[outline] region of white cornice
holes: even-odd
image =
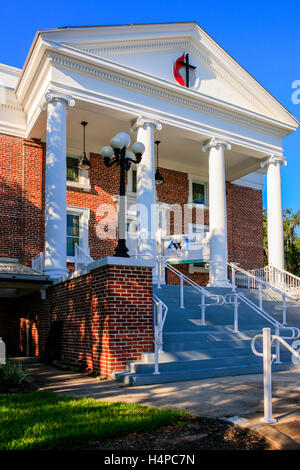
[[[117,82],[122,86],[125,86],[169,100],[222,118],[236,122],[247,127],[253,127],[267,133],[274,133],[282,137],[297,129],[295,127],[244,109],[189,89],[184,89],[180,86],[124,66],[115,63],[109,60],[89,55],[80,51],[74,50],[69,48],[61,50],[61,54],[54,53],[51,57],[52,63],[62,66],[75,69],[83,73],[100,77],[105,80]]]

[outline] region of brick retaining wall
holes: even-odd
[[[7,353],[13,356],[26,354],[26,318],[30,318],[30,355],[41,355],[45,346],[51,325],[56,320],[63,321],[61,359],[83,360],[94,373],[107,377],[113,372],[124,370],[128,361],[139,360],[143,352],[153,351],[152,300],[152,269],[147,267],[106,265],[96,269],[85,275],[54,285],[47,289],[47,300],[41,300],[38,294],[32,294],[17,300],[9,300],[0,306],[0,334],[7,345]]]

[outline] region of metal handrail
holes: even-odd
[[[292,273],[289,272],[283,269],[275,267],[271,265],[269,268],[273,268],[283,273],[288,275],[289,277],[293,278],[299,282],[300,284],[300,277],[297,276]]]
[[[244,275],[254,280],[258,285],[260,284],[280,294],[281,295],[283,295],[291,300],[295,301],[296,299],[285,292],[274,286],[267,281],[264,280],[248,271],[245,270],[241,268],[235,263],[230,262],[226,264],[232,268],[232,270],[241,272]]]
[[[230,262],[226,264],[231,267],[232,273],[232,290],[234,293],[236,288],[235,283],[236,276],[235,275],[236,271],[240,272],[244,275],[251,279],[258,286],[259,292],[259,306],[262,310],[263,299],[262,288],[264,287],[272,290],[282,296],[282,321],[283,325],[287,325],[287,318],[286,314],[287,310],[286,300],[288,299],[294,301],[300,301],[300,299],[296,299],[285,292],[274,286],[268,282],[241,268],[235,263]]]
[[[234,292],[225,295],[225,302],[228,304],[232,304],[234,309],[234,332],[239,333],[238,324],[238,307],[240,303],[238,301],[245,303],[249,307],[257,313],[275,328],[276,335],[280,336],[280,330],[286,330],[291,331],[291,335],[289,339],[299,338],[300,334],[300,330],[296,327],[289,327],[282,323],[281,323],[264,310],[262,307],[258,306],[252,301],[244,295]],[[276,363],[279,364],[280,362],[280,351],[279,342],[277,342],[276,355]]]
[[[178,277],[193,287],[207,297],[218,300],[217,301],[217,305],[221,305],[225,303],[225,300],[223,295],[213,294],[208,291],[194,281],[190,278],[182,273],[164,260],[162,257],[158,257],[158,263],[162,263],[166,268],[172,272]],[[158,283],[158,288],[160,288],[160,283]],[[211,304],[206,304],[209,305],[213,305]]]
[[[283,269],[270,265],[263,268],[256,269],[249,272],[260,278],[262,276],[271,286],[279,288],[281,292],[284,292],[295,300],[299,300],[300,294],[300,278],[297,276]]]
[[[163,351],[163,329],[168,312],[168,308],[166,304],[153,293],[152,299],[154,304],[156,308],[156,315],[154,315],[154,347],[155,355],[154,370],[153,375],[160,375],[159,366],[159,353]]]
[[[271,348],[273,341],[276,341],[278,345],[280,343],[288,349],[297,360],[300,360],[300,354],[291,346],[284,339],[292,339],[278,336],[280,335],[271,335],[271,328],[263,328],[263,334],[256,335],[251,342],[251,347],[253,354],[259,357],[263,357],[264,388],[264,416],[261,421],[268,424],[276,422],[277,420],[273,418],[272,413],[272,362],[277,356],[277,354],[272,354]],[[263,338],[263,353],[256,350],[255,344],[258,338]],[[300,336],[300,332],[297,328],[298,332],[298,337]]]

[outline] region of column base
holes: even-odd
[[[232,288],[232,284],[227,280],[218,280],[210,282],[207,285],[207,287],[215,287],[230,288],[230,289]]]
[[[66,269],[47,269],[47,268],[43,270],[44,274],[50,277],[50,279],[56,279],[67,275],[70,272]]]

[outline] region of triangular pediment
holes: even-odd
[[[190,64],[197,68],[190,73],[190,89],[203,96],[209,97],[221,102],[294,126],[298,123],[289,112],[273,97],[205,32],[195,23],[167,24],[115,26],[77,28],[69,28],[42,32],[46,39],[82,51],[88,55],[108,60],[120,65],[173,84],[182,89],[182,83],[186,78],[185,67],[176,68],[176,61],[185,54],[189,54]],[[175,80],[176,70],[179,75],[179,80]],[[174,74],[174,65],[176,69]]]

